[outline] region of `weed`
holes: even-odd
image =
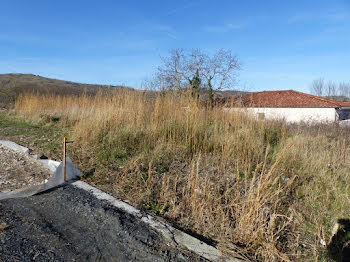
[[[17,112],[35,123],[44,123],[40,115],[47,115],[51,126],[63,125],[70,128],[70,136],[75,142],[71,147],[72,157],[83,171],[95,170],[94,175],[87,177],[88,181],[117,196],[121,195],[132,203],[161,215],[185,229],[196,233],[215,242],[220,249],[229,254],[239,255],[245,259],[265,261],[326,261],[324,248],[320,243],[331,238],[332,225],[340,218],[349,218],[350,171],[349,137],[345,132],[330,125],[309,126],[297,125],[290,126],[274,121],[257,121],[246,113],[225,111],[220,108],[208,109],[193,101],[190,94],[162,94],[152,100],[142,93],[119,92],[110,97],[100,96],[90,97],[84,96],[20,95],[15,104]],[[52,118],[60,118],[57,124]]]

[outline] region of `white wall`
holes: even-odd
[[[246,112],[251,114],[258,119],[259,113],[264,113],[265,119],[284,119],[287,123],[303,122],[301,121],[308,122],[314,122],[312,123],[321,122],[335,122],[337,119],[337,114],[335,108],[226,108],[223,110],[231,111],[235,111]]]

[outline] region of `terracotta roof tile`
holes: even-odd
[[[217,103],[222,105],[226,105],[234,103],[242,105],[246,107],[350,107],[350,103],[338,101],[322,97],[312,95],[292,90],[282,90],[280,91],[267,91],[251,93],[247,95],[240,97],[234,97],[218,99]]]

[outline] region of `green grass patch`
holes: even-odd
[[[59,123],[50,123],[45,125],[37,124],[28,121],[13,113],[5,112],[0,112],[0,139],[5,140],[9,140],[29,148],[32,152],[32,154],[44,155],[50,158],[55,159],[61,159],[62,144],[62,140],[63,136],[68,134],[69,131],[68,128],[64,127]]]

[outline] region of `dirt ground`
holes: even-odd
[[[0,144],[0,192],[10,190],[10,191],[21,188],[40,184],[44,182],[49,178],[51,174],[50,170],[44,167],[38,162],[19,151],[12,150]]]

